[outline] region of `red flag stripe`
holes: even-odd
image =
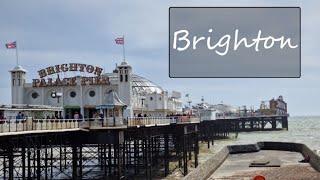
[[[116,38],[115,40],[116,44],[123,44],[124,42],[124,38]]]
[[[16,48],[16,42],[10,42],[12,43],[7,43],[6,46],[7,50],[8,49]]]

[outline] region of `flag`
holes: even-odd
[[[6,46],[7,49],[11,49],[16,48],[16,42],[10,42],[12,43],[7,43]]]
[[[189,94],[186,94],[185,97],[189,97]]]
[[[124,44],[124,38],[123,37],[121,38],[116,38],[115,40],[116,44]]]

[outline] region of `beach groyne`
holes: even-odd
[[[320,158],[317,154],[304,144],[299,143],[285,142],[259,142],[255,144],[239,145],[231,145],[225,147],[206,161],[200,165],[193,171],[183,178],[184,180],[203,179],[203,180],[209,178],[211,174],[215,172],[223,163],[227,159],[230,153],[231,154],[244,153],[257,152],[261,150],[274,150],[287,151],[300,152],[303,156],[310,155],[310,165],[320,173]]]

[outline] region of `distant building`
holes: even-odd
[[[146,79],[138,75],[132,74],[132,66],[124,61],[111,73],[102,73],[103,69],[92,65],[76,63],[71,63],[52,66],[39,70],[39,79],[33,79],[31,83],[26,82],[27,71],[20,66],[16,66],[11,72],[12,104],[48,105],[64,108],[60,116],[72,118],[75,112],[81,113],[84,118],[91,118],[95,112],[102,113],[107,117],[112,115],[112,107],[106,105],[106,98],[110,92],[116,92],[120,100],[126,105],[124,109],[117,109],[116,115],[124,113],[124,117],[131,117],[135,114],[139,114],[150,116],[165,116],[170,113],[182,113],[182,107],[181,96],[179,92],[174,91],[171,95],[161,87]],[[52,93],[62,93],[61,98],[53,98]]]
[[[260,105],[260,109],[258,111],[260,114],[265,115],[286,115],[288,114],[287,109],[287,103],[284,101],[283,96],[280,95],[277,99],[274,99],[274,98],[268,101],[262,101]]]
[[[269,101],[270,103],[270,109],[274,111],[276,115],[286,115],[287,113],[287,103],[283,100],[283,96],[280,95],[277,99],[273,99]]]

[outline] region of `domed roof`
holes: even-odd
[[[132,89],[134,94],[145,94],[156,93],[160,93],[164,92],[164,89],[151,81],[143,77],[133,74],[132,75]],[[110,81],[116,81],[118,80],[118,76],[117,73],[107,73],[103,75],[105,75],[108,76]]]
[[[229,105],[223,104],[215,104],[217,105],[212,105],[211,107],[222,113],[227,113],[232,112],[230,113],[235,113],[237,112],[236,108],[233,107]]]
[[[119,64],[120,68],[122,66],[130,66],[128,62],[126,61],[122,61],[120,65]]]
[[[18,65],[15,67],[14,68],[14,69],[9,72],[27,72],[27,70],[23,69],[22,66]]]
[[[127,65],[129,64],[125,61],[121,62],[121,65]]]

